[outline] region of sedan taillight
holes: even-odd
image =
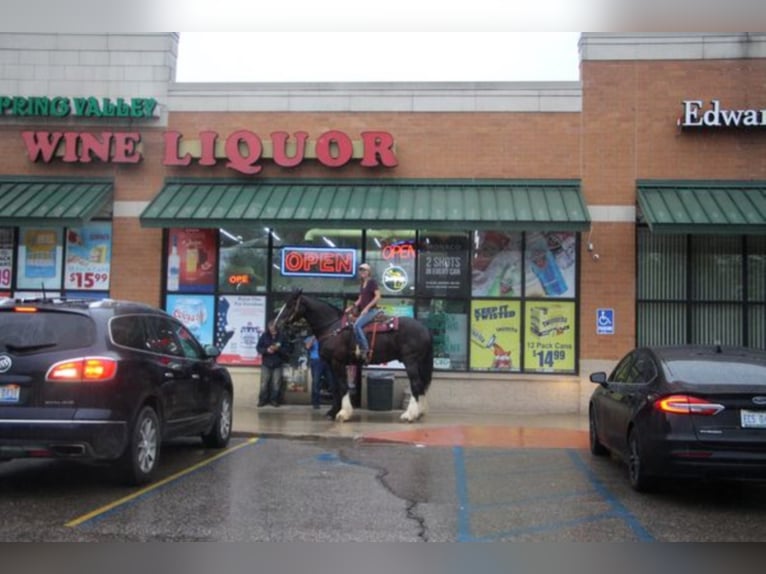
[[[657,399],[654,403],[654,408],[662,412],[673,414],[687,415],[700,415],[711,416],[717,414],[725,409],[723,405],[711,402],[697,397],[686,395],[672,395]]]
[[[100,382],[110,380],[113,378],[117,370],[117,363],[114,359],[99,357],[87,357],[64,361],[54,364],[49,370],[46,376],[46,381],[57,382]]]

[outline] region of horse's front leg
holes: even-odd
[[[353,414],[353,408],[350,397],[351,395],[351,391],[348,384],[349,377],[356,382],[356,373],[354,369],[359,368],[355,366],[347,367],[343,366],[344,378],[344,388],[342,392],[342,398],[340,404],[340,409],[335,416],[335,420],[338,422],[345,422],[349,420]],[[353,371],[350,374],[349,371]]]
[[[342,400],[347,391],[348,386],[347,383],[345,365],[332,360],[331,367],[334,377],[334,384],[332,389],[333,401],[331,408],[326,413],[327,418],[334,420],[341,409],[342,405]]]

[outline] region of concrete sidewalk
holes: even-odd
[[[236,435],[272,437],[342,439],[366,442],[420,444],[430,446],[464,446],[508,448],[588,448],[588,418],[578,414],[525,415],[430,411],[417,423],[406,423],[399,420],[402,410],[380,411],[356,409],[351,420],[342,424],[326,419],[325,414],[329,407],[324,405],[318,411],[303,405],[284,405],[279,407],[266,406],[261,408],[235,407],[234,412],[233,430]]]

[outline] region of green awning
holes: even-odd
[[[336,180],[332,181],[282,180],[261,180],[253,182],[169,180],[139,217],[144,227],[221,227],[225,225],[253,223],[274,228],[321,226],[327,228],[375,228],[395,226],[399,228],[480,229],[510,228],[520,230],[583,231],[590,227],[590,219],[578,181],[566,180]]]
[[[0,177],[0,226],[24,226],[47,227],[80,226],[92,218],[110,201],[113,188],[112,180],[101,179],[60,179],[21,177]]]
[[[642,213],[652,232],[682,234],[766,234],[766,182],[674,181],[638,181],[638,202]]]

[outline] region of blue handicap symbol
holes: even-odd
[[[597,309],[597,333],[614,333],[614,309]]]

